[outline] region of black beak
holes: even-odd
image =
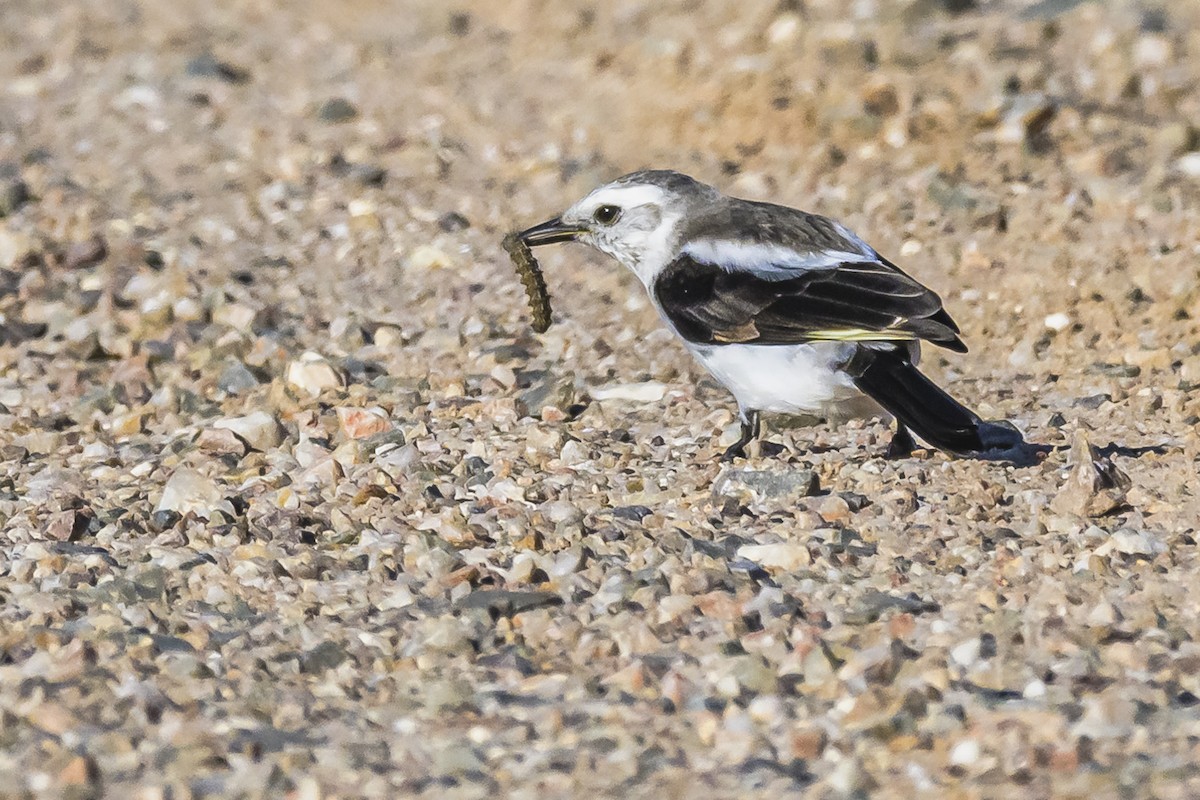
[[[530,247],[566,242],[574,240],[578,235],[584,232],[582,229],[565,224],[559,216],[529,228],[519,233],[517,237]]]

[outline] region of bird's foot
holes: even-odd
[[[783,453],[788,449],[785,445],[760,439],[759,444],[760,454],[765,457],[776,457]]]
[[[725,450],[720,459],[720,463],[730,463],[739,458],[744,459],[747,457],[744,443],[740,442],[736,442]]]
[[[758,411],[743,411],[741,418],[741,427],[739,439],[723,452],[720,462],[725,463],[731,462],[736,458],[747,458],[745,449],[760,433],[760,416]]]
[[[889,460],[895,460],[907,458],[911,456],[914,449],[916,449],[916,444],[911,434],[906,427],[900,426],[897,430],[889,444],[884,457]]]

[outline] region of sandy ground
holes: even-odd
[[[1194,797],[1200,795],[1200,608],[1196,546],[1200,400],[1200,5],[1188,3],[824,0],[755,4],[684,1],[553,2],[4,0],[0,19],[0,797],[96,797]],[[645,165],[681,169],[743,196],[776,200],[836,216],[944,296],[972,351],[968,356],[927,352],[928,370],[987,417],[1005,417],[1056,450],[1035,466],[956,460],[929,451],[886,462],[884,422],[801,428],[773,419],[767,448],[729,469],[714,460],[736,433],[731,400],[669,339],[632,276],[581,248],[541,253],[557,316],[547,335],[530,333],[521,289],[498,245],[503,232],[547,218],[601,181]]]

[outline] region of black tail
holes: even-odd
[[[862,346],[847,366],[858,388],[873,399],[896,418],[899,424],[907,427],[930,445],[954,454],[966,454],[1011,449],[1024,443],[1023,436],[1013,428],[983,420],[936,385],[914,366],[907,351],[899,348],[880,349]]]

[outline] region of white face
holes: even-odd
[[[609,185],[596,189],[561,215],[564,223],[577,226],[584,231],[578,238],[617,259],[646,281],[663,266],[674,250],[673,235],[680,213],[670,194],[660,187],[650,184]]]

